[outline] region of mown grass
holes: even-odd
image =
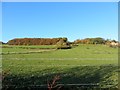
[[[40,49],[42,52],[42,49],[46,50],[47,48],[47,50],[51,49],[55,49],[57,47],[54,45],[43,45],[37,46],[39,45],[34,46],[32,45],[28,46],[22,45],[21,46],[17,45],[3,45],[2,48],[3,46],[2,51],[2,53],[5,54],[9,54],[14,52],[15,53],[20,53],[31,52],[29,51],[33,52],[31,51],[35,52],[38,51],[39,53]]]
[[[14,58],[17,57],[15,58],[20,58],[22,56],[22,58],[100,58],[98,59],[105,58],[109,58],[107,59],[112,58],[117,58],[118,54],[118,49],[116,48],[111,48],[107,46],[101,45],[79,45],[78,47],[70,49],[58,50],[52,51],[49,53],[50,52],[40,53],[34,53],[30,54],[28,53],[27,55],[23,53],[21,56],[21,54],[18,54],[14,56]],[[15,52],[21,51],[23,50],[19,50],[20,49],[19,47],[18,51],[15,50],[17,49],[13,50],[15,49],[13,47],[12,51],[8,51],[10,52],[14,51]],[[13,56],[13,55],[8,54],[7,57],[13,58]],[[39,51],[39,49],[34,49],[37,51]],[[29,51],[32,49],[26,49]],[[4,53],[4,48],[2,50]],[[3,58],[5,57],[7,56],[3,56]],[[10,50],[9,48],[7,49]]]
[[[17,52],[21,51],[21,53],[22,54],[15,53],[17,54],[13,54],[7,53],[9,54],[3,54],[2,57],[3,66],[2,67],[4,72],[8,72],[8,74],[3,81],[3,85],[16,85],[20,86],[41,85],[46,85],[48,81],[56,75],[60,75],[61,78],[60,79],[58,83],[61,84],[96,84],[100,86],[101,87],[117,87],[118,83],[118,50],[117,48],[113,48],[103,45],[78,45],[80,46],[71,49],[59,50],[52,50],[44,52],[32,53],[25,53],[27,54],[22,53],[24,50],[28,50],[26,52],[33,50],[38,51],[40,48],[45,46],[32,46],[37,48],[28,48],[18,48],[23,46],[9,48],[3,48],[3,53],[7,51],[12,52]],[[7,49],[6,51],[4,50]]]

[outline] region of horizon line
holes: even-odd
[[[25,39],[25,38],[29,39],[27,38],[31,39],[35,38],[48,39],[61,38],[67,38],[68,39],[68,41],[73,42],[76,40],[82,40],[88,38],[101,38],[105,40],[108,40],[106,39],[111,40],[113,40],[120,41],[117,39],[118,40],[109,38],[97,37],[91,37],[81,38],[77,38],[73,40],[69,40],[69,39],[68,37],[17,37],[19,38],[15,38],[7,40],[8,41],[0,40],[0,42],[8,43],[7,42],[14,39]]]

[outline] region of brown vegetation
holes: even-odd
[[[67,38],[15,38],[17,39],[13,39],[9,41],[8,42],[9,45],[54,45],[61,40],[64,40],[62,41],[67,42]]]
[[[57,49],[70,49],[71,47],[69,42],[66,42],[66,40],[61,40],[63,39],[59,40],[60,41],[56,43]]]
[[[74,43],[79,44],[105,44],[105,40],[102,38],[98,37],[96,38],[90,38],[80,39],[82,40],[79,39],[75,40]]]
[[[60,78],[60,76],[56,75],[50,83],[50,81],[46,84],[48,84],[48,90],[60,90],[61,86],[57,86],[57,82]]]

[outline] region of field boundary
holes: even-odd
[[[97,66],[91,65],[7,65],[10,66],[16,66],[14,67],[21,66],[49,66],[47,67],[56,66],[93,66],[91,67],[101,66],[101,65],[95,65]],[[106,66],[110,67],[110,64],[112,67],[114,67],[112,66],[118,67],[118,65],[113,65],[113,64],[111,65],[110,63],[109,65],[103,65],[102,66]]]
[[[34,59],[39,60],[37,59],[42,60],[118,60],[118,58],[26,58],[28,59],[24,58],[10,58],[9,59],[17,60],[27,60]],[[2,58],[2,61],[4,59],[8,59],[9,58],[7,58]]]

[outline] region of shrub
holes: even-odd
[[[62,39],[60,40],[58,40],[60,41],[56,43],[57,50],[58,49],[70,49],[71,48],[70,44],[69,44]]]

